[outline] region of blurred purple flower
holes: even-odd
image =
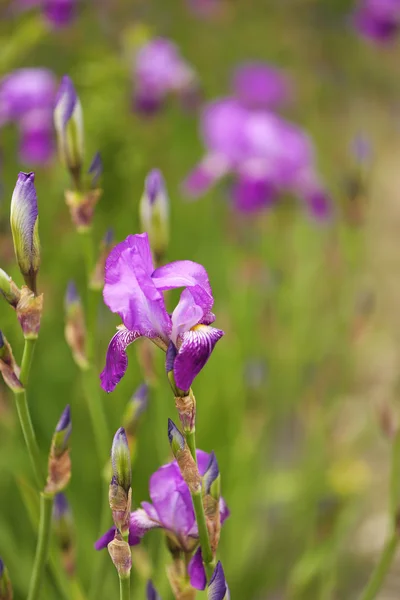
[[[53,27],[57,29],[67,26],[75,19],[77,0],[17,0],[17,9],[22,10],[29,10],[33,8],[40,8],[46,21]]]
[[[186,104],[186,98],[192,98],[197,89],[197,76],[191,66],[184,60],[175,44],[168,39],[160,38],[155,38],[139,48],[135,56],[134,70],[133,74],[135,87],[134,96],[134,106],[137,111],[148,114],[152,114],[160,108],[168,95],[174,93],[181,97],[182,101]]]
[[[278,108],[287,103],[290,98],[290,86],[287,77],[279,70],[267,64],[255,62],[241,65],[235,71],[233,77],[233,91],[237,99],[245,106],[249,108]]]
[[[152,503],[142,502],[140,508],[130,514],[129,545],[137,545],[147,532],[155,528],[162,528],[170,539],[185,552],[192,552],[198,544],[198,530],[189,489],[183,479],[176,460],[159,468],[150,478],[149,492]],[[200,475],[204,475],[210,460],[210,455],[201,450],[197,450],[197,457]],[[111,528],[94,544],[97,550],[103,549],[114,538],[115,528]],[[230,514],[225,502],[221,497],[220,504],[220,511],[221,525]]]
[[[279,116],[266,110],[250,110],[234,98],[223,98],[206,105],[201,120],[201,130],[207,153],[204,158],[187,177],[183,187],[189,196],[198,197],[224,176],[229,175],[233,176],[232,196],[236,207],[239,211],[250,213],[272,205],[278,199],[280,192],[290,192],[301,198],[312,215],[319,219],[326,218],[330,213],[330,203],[319,182],[314,163],[314,150],[310,139],[303,130]]]
[[[49,70],[38,68],[26,68],[16,70],[3,78],[0,82],[0,126],[12,121],[18,124],[21,136],[20,141],[20,156],[22,161],[34,164],[43,164],[49,161],[53,154],[52,111],[56,88],[55,76]]]
[[[214,301],[207,273],[203,266],[187,260],[173,262],[154,270],[153,262],[147,233],[129,236],[112,250],[106,262],[105,272],[104,301],[111,311],[120,315],[124,325],[120,327],[110,342],[107,353],[105,367],[101,375],[102,388],[109,393],[114,389],[125,373],[127,366],[126,347],[140,337],[146,337],[153,340],[163,349],[174,348],[172,366],[174,373],[176,385],[183,390],[188,390],[193,380],[207,362],[217,341],[222,337],[223,331],[209,326],[216,318],[211,311]],[[185,287],[177,306],[171,315],[167,312],[162,292],[167,290]]]
[[[356,28],[361,35],[374,41],[379,42],[384,42],[392,40],[398,32],[400,24],[400,0],[360,0],[353,16],[353,21]]]
[[[187,4],[193,13],[200,17],[207,17],[211,16],[217,12],[220,8],[222,4],[221,0],[187,0]]]

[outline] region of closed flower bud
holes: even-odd
[[[71,349],[74,360],[81,369],[85,369],[89,366],[86,354],[86,328],[82,303],[74,282],[70,281],[68,285],[65,297],[65,336],[67,343]]]
[[[220,474],[218,464],[214,452],[211,452],[210,459],[203,477],[203,491],[204,495],[203,502],[205,513],[207,526],[211,548],[214,555],[215,555],[219,543],[221,527],[220,514],[220,508],[219,504],[220,498]]]
[[[146,178],[144,191],[140,203],[140,217],[142,230],[148,233],[150,241],[155,257],[156,263],[161,262],[167,250],[169,239],[169,201],[162,173],[157,169],[153,169]]]
[[[7,386],[15,393],[20,393],[24,391],[24,387],[19,379],[20,369],[16,363],[10,345],[0,330],[0,372]]]
[[[56,101],[54,112],[54,123],[57,136],[59,155],[61,160],[69,170],[74,183],[77,189],[81,189],[81,172],[84,155],[84,145],[83,116],[81,104],[76,92],[72,81],[68,76],[64,76],[60,85]]]
[[[9,577],[8,570],[5,566],[1,558],[0,559],[0,600],[13,600],[13,592],[10,579]]]
[[[224,571],[222,565],[219,560],[211,578],[207,590],[207,596],[208,600],[230,600],[230,596],[228,587],[225,578]]]
[[[11,202],[11,210],[10,219],[15,253],[20,270],[28,287],[36,294],[36,279],[40,264],[40,246],[38,230],[38,214],[37,197],[34,182],[34,173],[24,173],[20,172],[17,181],[13,194]]]
[[[62,414],[56,427],[52,440],[48,464],[48,475],[45,493],[49,495],[53,495],[64,490],[68,484],[71,476],[71,463],[69,453],[69,440],[72,430],[72,426],[69,405],[67,405]]]
[[[104,284],[105,266],[106,260],[113,246],[113,240],[114,236],[113,229],[111,228],[106,231],[106,232],[100,244],[99,253],[97,261],[89,283],[90,289],[96,291],[100,291],[104,288]]]
[[[149,390],[147,384],[142,384],[135,392],[131,398],[127,406],[122,420],[125,431],[128,437],[135,435],[138,422],[140,417],[147,407]]]
[[[160,596],[157,592],[151,580],[149,580],[146,587],[146,599],[149,600],[161,600]]]
[[[131,553],[129,544],[123,540],[121,536],[118,533],[113,540],[108,544],[108,550],[113,563],[116,568],[120,578],[129,578],[132,565]]]
[[[0,268],[0,294],[3,295],[7,302],[12,306],[16,308],[20,298],[21,294],[20,290],[9,276]]]
[[[94,156],[88,170],[88,174],[90,178],[90,189],[98,189],[99,185],[100,178],[103,172],[103,164],[101,159],[101,155],[98,151]]]
[[[220,497],[220,474],[217,460],[214,452],[211,452],[210,460],[205,473],[203,477],[204,493],[207,495],[211,495],[215,500],[219,501]]]
[[[53,530],[60,549],[63,565],[65,570],[70,577],[75,573],[75,536],[74,523],[71,509],[66,497],[63,493],[58,493],[55,497],[53,511]]]
[[[129,532],[129,519],[131,507],[131,471],[130,452],[124,428],[120,428],[115,434],[112,446],[111,454],[112,478],[109,489],[109,501],[113,516],[113,519],[116,527],[125,537]]]
[[[182,477],[188,486],[191,493],[195,494],[199,494],[201,490],[201,479],[196,462],[195,462],[187,445],[184,437],[171,419],[168,419],[168,436],[171,448],[171,449],[178,464]]]

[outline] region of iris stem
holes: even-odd
[[[88,368],[82,370],[82,383],[92,424],[100,467],[102,469],[108,461],[108,454],[109,440],[107,424],[101,402],[99,391],[98,379],[93,367],[89,366]]]
[[[45,479],[41,461],[40,453],[34,430],[28,405],[26,389],[28,382],[31,364],[35,347],[36,339],[26,339],[25,342],[21,365],[20,380],[24,387],[24,391],[15,394],[15,398],[18,415],[29,456],[33,469],[36,482],[39,489],[43,488],[45,483]]]
[[[207,580],[211,579],[214,569],[214,562],[213,555],[210,543],[205,514],[202,496],[202,492],[201,492],[191,494],[199,535],[199,539],[202,552],[202,557],[207,576]],[[186,441],[192,456],[197,464],[195,430],[194,428],[190,431],[186,431],[185,434]]]
[[[130,600],[130,576],[126,577],[120,577],[120,600]]]
[[[30,585],[28,597],[28,600],[38,600],[40,597],[40,592],[42,584],[44,572],[47,560],[49,550],[51,529],[51,525],[54,497],[52,496],[48,496],[42,493],[40,500],[40,515],[38,539],[34,564]]]
[[[390,482],[389,505],[389,513],[391,526],[391,530],[383,549],[379,560],[369,580],[365,589],[360,597],[360,600],[374,600],[379,592],[389,571],[392,564],[400,541],[399,522],[399,518],[400,484],[398,475],[400,466],[400,431],[397,431],[392,443],[391,467]]]
[[[100,597],[104,580],[104,577],[107,572],[107,565],[109,558],[107,552],[103,551],[97,553],[92,576],[89,594],[89,600],[96,600]],[[102,498],[101,512],[100,521],[99,536],[103,534],[110,526],[111,518],[108,497],[109,484],[104,481],[101,494]]]

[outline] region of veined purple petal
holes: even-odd
[[[102,387],[106,392],[110,392],[114,390],[116,386],[125,374],[128,364],[128,359],[126,353],[126,348],[142,335],[138,332],[131,331],[122,326],[116,333],[111,340],[107,350],[105,366],[100,376],[101,383]]]
[[[117,245],[110,253],[105,265],[105,283],[103,295],[106,305],[114,312],[119,314],[127,328],[150,338],[159,336],[164,340],[168,338],[171,328],[170,318],[166,311],[163,295],[157,289],[151,276],[154,271],[147,233],[128,236],[125,241]]]
[[[229,594],[222,565],[219,560],[210,581],[207,592],[208,600],[223,600],[227,598],[227,593]]]
[[[216,343],[225,334],[221,330],[205,325],[198,325],[192,330],[185,333],[181,336],[182,342],[179,348],[177,357],[174,362],[174,373],[176,385],[183,390],[189,390],[194,379],[205,365],[210,357]]]
[[[180,473],[177,463],[173,462],[163,466],[154,473],[150,479],[150,496],[158,516],[159,521],[163,527],[182,536],[188,535],[192,528],[195,522],[195,517],[191,498],[189,490]]]
[[[188,572],[190,579],[190,583],[192,587],[198,590],[203,590],[206,588],[207,580],[202,558],[201,548],[199,547],[195,553],[190,561],[188,568]]]
[[[203,316],[211,311],[214,302],[211,288],[206,270],[202,265],[188,260],[174,261],[155,270],[152,276],[153,282],[158,290],[163,291],[182,287],[189,288],[195,303],[203,309]]]
[[[26,276],[30,274],[38,271],[40,262],[40,249],[38,233],[38,212],[37,197],[34,183],[35,173],[26,173],[20,172],[17,181],[12,197],[10,219],[15,251],[21,272]]]
[[[140,508],[135,511],[131,513],[130,517],[129,534],[130,539],[129,540],[130,545],[136,545],[145,534],[152,529],[160,527],[160,524],[150,519],[145,510]]]
[[[100,550],[106,548],[110,542],[114,539],[116,530],[115,526],[114,526],[110,529],[102,536],[95,542],[94,547],[96,550]]]
[[[290,94],[290,87],[286,76],[279,70],[265,63],[257,62],[240,65],[236,70],[233,79],[233,90],[237,98],[245,105],[251,108],[278,108],[288,102]]]
[[[161,600],[160,596],[157,592],[151,580],[149,580],[146,587],[146,599],[149,600]]]

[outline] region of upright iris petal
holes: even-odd
[[[219,560],[212,576],[208,587],[207,594],[208,600],[229,600],[229,592],[228,587],[226,582],[223,568],[221,563]]]
[[[11,211],[10,218],[15,252],[19,267],[27,285],[35,292],[36,290],[36,278],[40,264],[40,246],[38,228],[38,214],[37,197],[34,182],[34,173],[25,173],[21,172],[18,176],[17,183],[14,190],[11,202]]]

